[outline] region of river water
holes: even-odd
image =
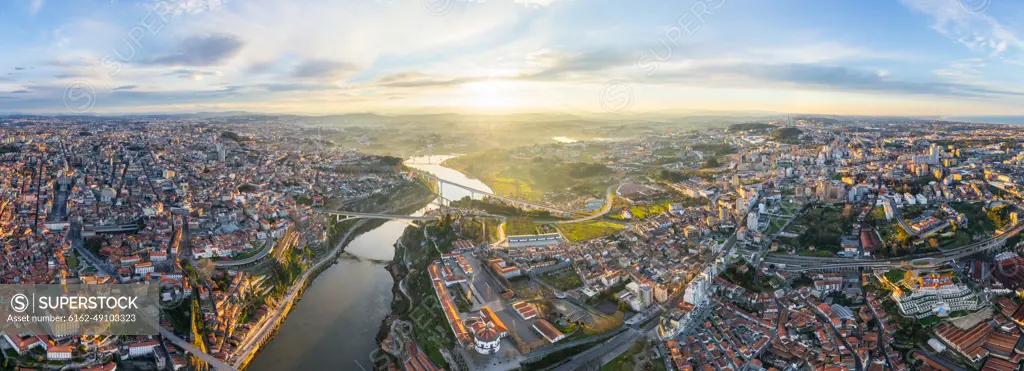
[[[338,263],[323,271],[306,290],[300,302],[295,305],[276,336],[250,364],[248,371],[302,370],[372,370],[371,358],[377,346],[375,338],[382,320],[389,314],[392,295],[393,280],[386,268],[386,262],[394,258],[394,243],[400,238],[408,224],[400,221],[390,221],[353,239],[344,250],[359,259],[339,259]],[[432,173],[439,178],[481,190],[491,191],[486,185],[459,172],[435,163],[452,156],[436,156],[411,158],[406,162],[408,166]],[[468,191],[449,185],[442,185],[445,198],[458,199],[470,195]],[[436,206],[429,205],[413,214],[419,215]]]

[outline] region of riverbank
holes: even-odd
[[[402,332],[400,339],[391,339],[391,343],[413,340],[436,365],[446,368],[447,362],[443,352],[454,344],[454,340],[447,331],[428,331],[434,327],[427,324],[440,324],[445,322],[439,304],[433,296],[432,284],[427,273],[427,267],[432,261],[440,259],[442,251],[427,241],[423,228],[430,228],[429,225],[422,227],[407,227],[404,231],[402,237],[395,245],[395,255],[388,267],[392,280],[392,299],[389,313],[381,322],[378,329],[376,340],[381,349],[385,349],[384,342],[391,334],[392,322],[399,320],[415,325],[418,330],[411,333]],[[392,357],[378,357],[373,365],[375,369],[387,369],[388,360],[400,364],[402,360]]]
[[[296,366],[289,360],[278,362],[284,358],[280,356],[274,356],[272,360],[266,360],[262,358],[257,362],[253,362],[265,349],[279,344],[270,340],[276,339],[290,313],[297,303],[301,302],[307,289],[328,269],[338,263],[338,256],[345,252],[352,242],[359,240],[364,235],[380,228],[386,221],[363,219],[344,231],[344,235],[315,263],[308,267],[300,278],[293,283],[284,299],[277,306],[274,312],[265,316],[267,320],[257,324],[259,331],[254,337],[246,340],[239,348],[245,356],[237,359],[235,366],[241,370],[252,364],[254,370],[267,369],[289,369],[287,365]],[[416,202],[384,211],[407,214],[422,210],[431,202],[432,198],[425,195]],[[300,306],[299,309],[308,310],[307,306]],[[287,354],[295,352],[283,352]]]
[[[338,249],[337,255],[353,255],[353,259],[330,259],[334,264],[321,266],[314,279],[308,279],[300,300],[295,300],[294,307],[280,327],[250,363],[249,371],[343,369],[370,370],[382,353],[375,338],[380,332],[380,323],[392,313],[408,310],[408,300],[396,303],[396,298],[403,301],[402,280],[393,278],[396,274],[387,262],[399,261],[406,256],[404,247],[396,246],[396,241],[409,241],[410,251],[420,246],[414,234],[406,234],[409,222],[375,220],[365,224],[346,238],[343,249]],[[443,179],[482,190],[490,190],[481,183],[449,169],[420,161],[406,166],[430,172]],[[415,199],[404,192],[400,197],[378,197],[380,203],[367,199],[334,206],[368,212],[378,211],[381,203],[397,204]],[[405,292],[412,295],[417,306],[431,303],[424,295],[422,301],[416,292],[433,293],[429,278],[413,282],[406,280]],[[471,193],[458,187],[445,184],[441,186],[445,198],[459,199]],[[423,215],[433,207],[429,206],[416,210],[413,206],[391,214]],[[415,185],[421,191],[430,191],[425,187]],[[415,196],[420,191],[410,192]]]

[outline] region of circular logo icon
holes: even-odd
[[[11,301],[11,306],[14,311],[19,313],[24,312],[28,309],[29,304],[29,300],[27,296],[23,294],[19,293],[12,296]]]
[[[979,15],[985,12],[991,4],[991,0],[959,0],[959,3],[962,9],[966,12],[973,15]]]
[[[455,0],[421,0],[421,5],[426,12],[431,15],[436,16],[443,16],[450,12],[454,6]]]
[[[96,96],[95,89],[89,84],[83,81],[75,81],[67,86],[63,95],[63,102],[65,106],[70,112],[78,114],[85,113],[92,109],[95,104]]]
[[[610,113],[622,113],[630,109],[633,103],[634,97],[634,93],[632,88],[627,82],[620,80],[613,80],[605,84],[601,89],[599,99],[601,105],[604,110]]]

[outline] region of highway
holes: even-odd
[[[862,267],[893,267],[900,266],[908,262],[919,260],[943,263],[975,254],[976,253],[998,247],[1008,238],[1018,234],[1024,229],[1024,222],[1004,233],[966,246],[955,249],[930,253],[913,255],[899,258],[879,259],[854,259],[850,258],[793,256],[781,254],[768,254],[764,262],[774,264],[785,264],[789,270],[789,265],[803,266],[807,268],[800,268],[796,270],[835,269]]]
[[[604,206],[602,210],[597,214],[578,219],[562,221],[555,221],[554,224],[563,224],[583,222],[603,217],[605,215],[611,211],[614,199],[614,195],[620,184],[615,184],[608,187],[606,191],[606,198]]]
[[[573,357],[570,361],[555,368],[554,371],[572,371],[584,368],[583,367],[596,361],[601,357],[612,352],[616,349],[625,346],[630,346],[641,335],[640,331],[634,328],[630,328],[620,333],[611,339],[600,345],[589,349]]]
[[[274,249],[275,243],[271,240],[265,243],[265,248],[256,255],[246,258],[238,260],[226,261],[216,261],[213,263],[216,268],[226,268],[230,267],[243,266],[260,260],[269,254]]]

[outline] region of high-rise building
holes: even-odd
[[[652,285],[646,283],[639,286],[640,291],[639,296],[641,299],[642,304],[644,308],[650,307],[654,302],[654,290]]]

